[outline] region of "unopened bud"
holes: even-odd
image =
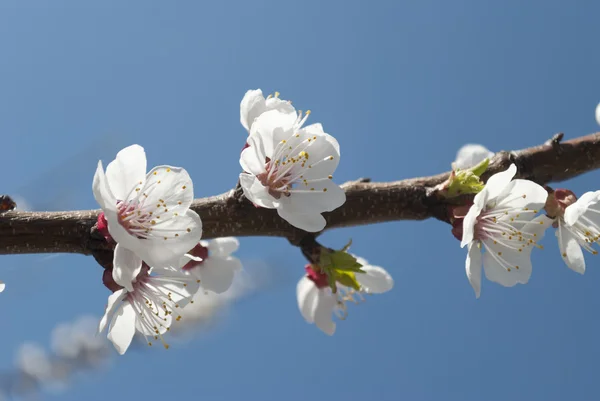
[[[549,193],[546,203],[544,207],[549,217],[554,218],[563,216],[566,208],[577,201],[577,197],[571,190],[565,189],[557,189]]]

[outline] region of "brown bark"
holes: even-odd
[[[440,198],[435,188],[449,177],[450,172],[434,176],[409,179],[393,182],[371,182],[365,179],[342,184],[347,196],[347,202],[337,210],[325,214],[328,229],[399,220],[421,220],[433,217],[447,222],[447,206],[458,201]],[[29,212],[11,211],[0,214],[0,254],[47,253],[70,253],[93,254],[98,259],[110,259],[111,248],[93,229],[99,210],[50,212]],[[497,153],[483,177],[484,181],[492,174],[505,169],[513,162],[518,168],[518,177],[532,180],[540,184],[567,180],[586,172],[600,168],[600,132],[563,142],[561,133],[542,145],[517,151]],[[211,238],[227,236],[278,236],[287,238],[297,245],[307,234],[291,226],[277,215],[276,211],[255,207],[241,196],[241,189],[237,188],[221,195],[195,200],[192,207],[202,217],[204,238]]]

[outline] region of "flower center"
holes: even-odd
[[[129,201],[117,201],[117,207],[118,219],[119,223],[128,233],[141,239],[146,239],[152,230],[152,226],[157,224],[152,212],[145,211],[143,207],[144,205],[136,199]],[[163,200],[159,205],[161,207],[167,207]]]
[[[152,346],[152,342],[149,338],[148,333],[152,333],[154,340],[160,340],[166,349],[170,347],[165,341],[162,334],[166,331],[170,331],[170,321],[169,316],[173,314],[173,310],[180,308],[179,301],[189,297],[189,294],[181,293],[176,286],[171,285],[167,288],[166,284],[178,283],[186,287],[193,281],[199,282],[200,281],[187,275],[172,276],[150,275],[148,266],[143,262],[142,270],[133,284],[134,291],[127,294],[127,298],[133,307],[136,313],[139,317],[138,321],[143,330],[142,332],[149,346]],[[180,321],[183,317],[178,314],[174,321]],[[193,304],[193,299],[189,301]]]
[[[538,210],[527,208],[518,208],[507,206],[503,207],[494,205],[487,205],[477,218],[474,230],[474,239],[480,241],[478,246],[483,246],[486,250],[505,270],[509,272],[513,269],[519,270],[520,266],[510,263],[506,257],[508,255],[503,255],[503,250],[508,250],[512,252],[520,252],[529,247],[535,247],[543,249],[543,246],[537,244],[538,237],[537,233],[523,230],[524,225],[532,223],[530,216],[538,213]],[[502,203],[507,204],[519,197],[526,197],[525,193],[512,199],[507,200]],[[541,220],[538,224],[545,224]]]
[[[295,192],[305,192],[316,190],[308,184],[315,182],[334,178],[331,176],[315,179],[305,179],[304,174],[307,169],[311,169],[320,163],[334,160],[334,156],[330,155],[322,159],[315,160],[310,158],[310,147],[318,143],[320,144],[326,139],[315,135],[308,137],[306,132],[299,131],[311,112],[309,111],[303,116],[301,110],[291,130],[292,134],[286,139],[279,142],[273,151],[272,157],[265,158],[265,172],[258,175],[257,177],[263,186],[267,187],[269,194],[278,200],[283,196],[289,196]],[[299,189],[300,186],[308,187],[305,189]],[[326,187],[323,191],[327,191]]]
[[[338,286],[338,290],[336,294],[337,298],[337,304],[334,310],[334,312],[340,320],[345,320],[348,314],[347,309],[346,302],[351,302],[355,304],[366,301],[363,295],[367,292],[362,289],[360,290],[356,290],[352,288]]]
[[[281,161],[277,160],[273,163],[271,159],[266,158],[265,167],[266,172],[259,174],[257,177],[263,186],[267,187],[269,194],[276,199],[280,199],[281,195],[290,196],[289,190],[292,188],[293,182],[291,182],[292,174],[292,170],[285,167],[285,162],[281,163]]]
[[[494,240],[494,243],[500,243],[506,247],[521,250],[522,248],[536,243],[537,234],[524,232],[516,227],[531,223],[531,215],[537,214],[538,210],[528,208],[500,207],[496,208],[495,205],[487,205],[478,217],[474,229],[474,238],[480,240]],[[525,194],[515,197],[515,199],[521,197],[526,198]],[[509,203],[509,200],[503,203]]]

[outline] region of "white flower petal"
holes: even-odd
[[[394,284],[394,281],[390,274],[384,269],[378,266],[367,265],[362,267],[366,274],[356,273],[355,275],[357,282],[369,293],[380,294],[388,291],[392,289]]]
[[[565,210],[564,216],[564,220],[567,224],[571,225],[575,224],[584,213],[591,207],[597,205],[600,200],[600,191],[595,191],[591,192],[587,192],[580,197],[576,202],[568,206]]]
[[[296,121],[296,114],[282,113],[277,110],[271,110],[260,115],[254,122],[251,128],[251,135],[260,135],[264,151],[266,157],[272,158],[275,147],[283,140],[287,140],[292,136],[294,125]]]
[[[102,209],[116,210],[116,206],[117,200],[111,191],[106,179],[101,160],[98,163],[97,169],[94,176],[92,190],[93,188],[93,193],[96,200]]]
[[[308,232],[316,232],[320,231],[324,229],[326,225],[326,221],[324,217],[320,214],[316,213],[312,214],[299,214],[289,210],[283,207],[277,209],[279,216],[285,220],[290,224],[298,228]]]
[[[268,188],[262,185],[258,179],[254,175],[243,173],[241,173],[239,177],[240,183],[246,198],[258,206],[271,209],[276,208],[279,203],[268,191]]]
[[[476,144],[467,144],[461,147],[457,153],[456,158],[454,164],[454,168],[463,170],[468,168],[473,167],[480,163],[487,158],[493,157],[494,153],[490,151],[482,145]]]
[[[551,227],[554,220],[550,218],[545,215],[538,215],[533,219],[529,222],[522,226],[521,231],[527,233],[535,238],[534,242],[539,243],[544,236],[546,230]]]
[[[600,125],[600,103],[599,103],[596,108],[595,113],[596,120],[599,125]]]
[[[483,208],[483,203],[485,199],[485,193],[482,191],[476,195],[474,199],[474,203],[469,209],[463,220],[463,232],[462,236],[461,247],[463,247],[469,244],[473,241],[475,232],[475,225],[480,214]]]
[[[242,151],[240,157],[240,164],[243,170],[254,175],[258,175],[265,172],[266,156],[264,150],[264,145],[259,134],[253,134],[248,137],[247,142],[249,146]]]
[[[139,239],[139,244],[137,252],[148,265],[153,266],[163,266],[178,262],[182,255],[189,251],[199,242],[202,235],[202,223],[200,218],[197,213],[192,210],[188,210],[185,214],[177,216],[177,219],[171,219],[155,225],[151,236],[147,239]]]
[[[178,167],[163,165],[152,169],[147,175],[145,184],[137,191],[139,200],[144,203],[144,210],[148,209],[154,212],[155,216],[160,216],[163,220],[175,217],[178,214],[183,214],[191,205],[194,198],[192,181],[189,175],[185,169]]]
[[[221,237],[209,241],[209,245],[208,245],[211,255],[219,257],[225,258],[229,256],[233,253],[237,251],[239,247],[239,240],[234,237]]]
[[[247,91],[242,100],[240,104],[240,121],[243,127],[248,131],[249,131],[255,119],[266,110],[266,106],[265,99],[260,89],[255,90],[251,90]]]
[[[330,291],[324,290],[319,290],[317,294],[317,299],[313,306],[313,310],[314,322],[319,329],[330,336],[334,334],[336,329],[336,325],[333,321],[332,315],[337,303],[335,296]]]
[[[99,323],[98,332],[102,332],[105,328],[109,318],[114,312],[115,309],[120,306],[120,302],[124,299],[127,294],[127,292],[124,288],[113,293],[108,297],[108,301],[105,312]]]
[[[0,281],[0,293],[4,291],[6,287],[6,284],[2,281]]]
[[[271,97],[266,100],[266,111],[272,110],[276,110],[280,112],[285,113],[296,114],[296,110],[290,101],[284,100],[277,97]]]
[[[306,276],[303,276],[298,282],[296,291],[297,293],[297,298],[299,309],[301,313],[305,320],[309,323],[314,323],[314,316],[315,304],[317,300],[318,296],[319,289],[316,287],[315,283]]]
[[[303,175],[307,180],[318,178],[326,178],[334,173],[340,161],[340,147],[338,141],[332,136],[324,132],[321,124],[317,123],[303,128],[297,134],[302,141],[311,138],[311,141],[305,149],[309,157],[306,164],[307,168],[304,169]]]
[[[141,270],[142,264],[142,259],[134,252],[118,244],[117,244],[114,251],[112,277],[115,282],[129,291],[133,291],[133,282]]]
[[[491,176],[486,183],[484,190],[486,193],[488,201],[495,198],[502,193],[509,184],[516,173],[517,169],[515,165],[511,164],[508,169],[502,172],[497,173]]]
[[[328,178],[316,181],[307,181],[306,184],[299,186],[298,189],[293,189],[290,196],[282,196],[279,201],[280,207],[286,209],[288,213],[310,214],[333,211],[344,204],[346,200],[346,195],[344,190]]]
[[[480,298],[481,286],[481,281],[482,259],[481,251],[478,246],[479,242],[470,242],[468,248],[468,252],[466,260],[466,274],[470,284],[475,292],[476,298]]]
[[[569,268],[578,273],[584,274],[586,266],[583,252],[576,238],[565,223],[559,220],[558,224],[558,228],[556,231],[561,256]]]
[[[540,210],[544,207],[548,194],[546,190],[541,186],[529,180],[515,179],[508,184],[500,195],[496,198],[496,208],[500,209],[505,208],[520,209],[522,210],[526,208],[534,210]]]
[[[121,304],[122,306],[114,315],[110,325],[107,338],[112,342],[119,354],[123,355],[129,347],[135,333],[136,314],[131,304],[127,302]]]
[[[527,283],[532,273],[531,256],[532,247],[527,247],[521,252],[505,247],[499,243],[495,244],[490,240],[484,240],[483,242],[486,246],[486,251],[483,256],[483,265],[486,277],[489,280],[497,283],[506,287],[510,287],[519,283],[523,285]]]
[[[216,258],[211,255],[205,262],[193,270],[196,270],[201,280],[200,284],[204,289],[212,291],[216,293],[222,293],[228,290],[232,284],[235,272],[241,269],[241,263],[237,258],[231,257],[226,259]]]
[[[124,200],[128,198],[133,187],[145,179],[147,163],[144,149],[138,145],[133,145],[123,149],[117,153],[115,160],[108,164],[106,171],[106,177],[111,190],[115,197],[119,200]]]

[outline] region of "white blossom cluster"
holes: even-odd
[[[591,246],[600,240],[600,191],[588,192],[578,198],[571,190],[545,188],[529,180],[513,179],[518,170],[514,164],[505,171],[491,176],[483,189],[474,196],[473,203],[465,214],[460,212],[462,208],[456,208],[454,215],[454,232],[461,241],[461,247],[467,246],[466,273],[477,297],[480,297],[482,264],[487,279],[507,287],[527,283],[532,273],[531,253],[534,248],[544,248],[539,244],[547,228],[554,228],[561,257],[569,268],[581,274],[585,272],[583,249],[595,255],[599,253]],[[453,165],[466,170],[494,154],[481,145],[469,144],[460,149]]]
[[[125,353],[137,333],[144,337],[148,345],[161,342],[165,348],[169,347],[165,337],[173,324],[185,317],[184,309],[199,291],[218,294],[228,291],[236,274],[243,269],[240,260],[232,255],[239,247],[239,241],[233,237],[202,241],[202,218],[191,208],[194,197],[192,181],[186,169],[169,165],[156,166],[148,171],[145,152],[140,145],[132,145],[120,151],[104,170],[100,160],[93,181],[93,193],[102,210],[96,227],[107,241],[115,245],[112,266],[104,270],[103,283],[112,291],[98,330],[108,330],[108,338],[120,354]],[[309,232],[319,232],[325,228],[326,221],[322,214],[340,207],[345,201],[345,192],[332,179],[340,158],[340,147],[336,139],[324,131],[321,124],[305,125],[311,111],[296,111],[291,102],[280,99],[278,94],[265,98],[260,90],[249,90],[240,104],[241,124],[248,132],[246,145],[240,156],[241,173],[239,179],[245,197],[257,207],[275,209],[281,218],[297,228]],[[358,288],[339,286],[339,290],[333,290],[314,277],[324,274],[314,265],[315,273],[302,279],[298,286],[298,300],[303,317],[331,335],[335,326],[332,320],[332,313],[345,314],[345,303],[368,292],[384,292],[393,287],[391,277],[381,268],[369,266],[363,260],[364,271],[357,273]]]
[[[226,294],[242,267],[240,260],[233,255],[240,246],[235,237],[202,240],[202,219],[193,209],[193,182],[185,169],[169,165],[156,166],[148,171],[145,152],[140,145],[132,145],[120,151],[104,170],[100,160],[93,181],[93,193],[102,210],[98,218],[97,229],[114,248],[112,264],[104,268],[103,283],[112,293],[98,327],[99,332],[108,330],[108,338],[120,354],[125,354],[137,332],[151,346],[156,343],[169,347],[165,337],[174,323],[184,319],[183,308],[197,300],[196,294]],[[493,153],[481,145],[469,144],[460,149],[449,180],[438,188],[441,196],[469,195],[462,204],[449,203],[449,217],[453,233],[467,249],[466,275],[478,298],[481,292],[482,269],[487,279],[507,287],[527,283],[532,273],[531,253],[538,248],[547,228],[555,227],[561,256],[569,268],[582,274],[585,270],[584,250],[597,255],[592,245],[600,240],[600,191],[585,193],[578,199],[571,190],[543,187],[530,180],[516,179],[517,167],[513,164],[506,170],[492,175],[483,186],[479,178]],[[301,112],[276,93],[265,98],[261,89],[247,91],[240,104],[240,120],[248,135],[239,160],[242,171],[238,179],[245,198],[256,207],[274,209],[281,219],[306,233],[320,233],[328,223],[322,214],[341,207],[346,201],[345,191],[332,180],[340,160],[340,144],[318,123],[306,125],[311,111]],[[333,317],[343,320],[347,315],[347,303],[365,301],[365,294],[380,294],[393,289],[394,281],[387,271],[347,252],[348,246],[336,252],[317,244],[317,248],[304,254],[312,254],[297,287],[297,301],[302,317],[328,335],[333,335],[336,329]],[[29,349],[26,360],[34,362],[22,366],[29,376],[41,377],[51,373],[35,349]],[[203,316],[201,311],[191,308],[190,316]],[[595,115],[600,123],[600,105]],[[71,352],[68,344],[63,351]],[[0,292],[5,288],[0,281]]]

